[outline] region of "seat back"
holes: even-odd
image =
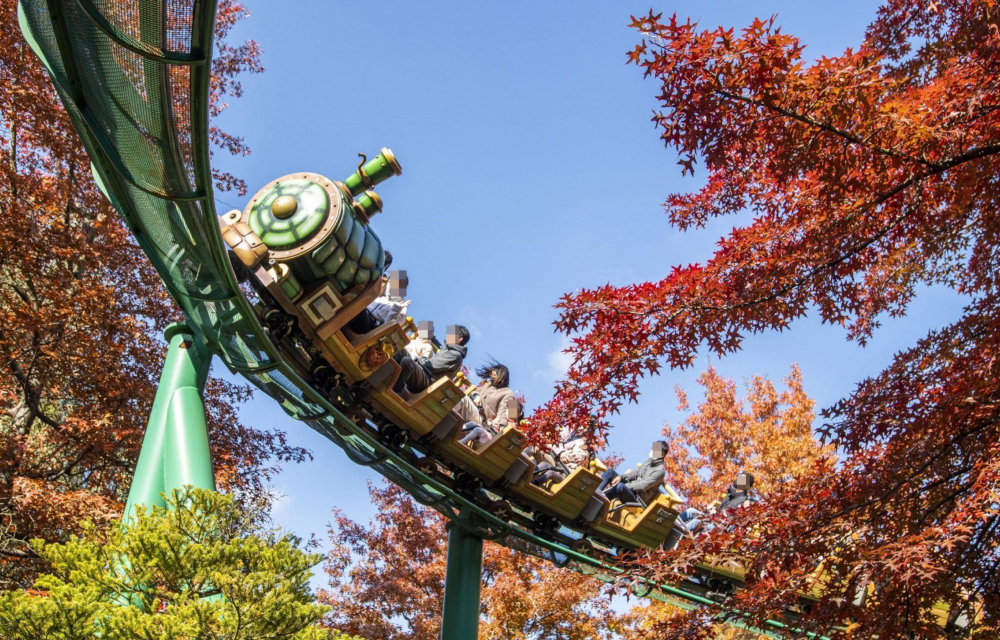
[[[488,483],[494,482],[505,476],[520,456],[526,443],[525,435],[515,427],[507,427],[488,442],[478,445],[475,450],[459,442],[463,434],[460,428],[455,428],[450,436],[443,439],[438,445],[438,449],[449,456],[465,469],[481,478]]]
[[[332,334],[323,343],[335,358],[334,365],[345,372],[352,381],[365,380],[374,377],[371,381],[375,386],[384,381],[376,375],[396,353],[402,350],[409,341],[401,325],[392,321],[382,325],[365,334],[358,335],[345,328]]]
[[[529,462],[530,466],[527,473],[523,474],[518,482],[511,486],[511,491],[519,495],[549,513],[570,520],[580,515],[591,501],[600,482],[600,477],[585,468],[578,468],[563,480],[546,489],[530,483],[535,467],[534,462]]]
[[[640,509],[635,505],[624,505],[616,511],[609,511],[605,519],[595,524],[595,528],[602,533],[616,539],[625,541],[632,546],[658,547],[668,537],[679,514],[673,507],[675,504],[669,496],[661,494],[644,509]]]

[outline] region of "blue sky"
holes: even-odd
[[[408,270],[412,316],[433,320],[441,337],[447,324],[461,323],[473,330],[468,363],[475,366],[491,355],[511,367],[512,385],[526,394],[531,407],[546,401],[564,365],[563,340],[553,332],[554,304],[562,294],[582,287],[661,279],[672,265],[707,260],[717,239],[738,220],[717,220],[703,230],[682,234],[670,228],[661,204],[669,192],[696,188],[702,176],[682,179],[674,152],[664,149],[650,121],[658,86],[625,62],[625,53],[639,41],[627,25],[630,14],[645,14],[650,4],[630,1],[522,2],[347,2],[339,0],[246,1],[253,14],[234,35],[259,41],[266,73],[244,80],[245,95],[218,122],[246,138],[253,152],[249,158],[216,157],[216,164],[245,178],[252,192],[273,178],[296,171],[314,171],[340,180],[354,170],[358,151],[373,155],[382,145],[392,148],[404,168],[403,174],[378,187],[386,209],[371,222],[394,257],[394,267]],[[724,375],[741,381],[759,373],[780,381],[793,362],[801,365],[806,389],[823,408],[849,393],[858,381],[881,370],[895,353],[958,316],[961,301],[949,290],[923,290],[905,318],[887,320],[866,349],[846,341],[844,330],[808,318],[795,322],[788,331],[749,337],[741,352],[720,361],[703,355],[692,370],[667,372],[643,383],[639,406],[628,406],[615,421],[610,448],[625,455],[631,465],[642,459],[664,421],[681,421],[672,387],[678,383],[693,393],[695,376],[711,362]],[[241,413],[250,425],[287,430],[290,442],[311,449],[315,461],[288,467],[276,479],[274,489],[285,496],[274,509],[277,522],[301,535],[324,535],[332,506],[363,522],[373,514],[364,484],[376,474],[350,463],[338,448],[286,416],[261,393]],[[747,25],[754,17],[778,14],[778,24],[807,43],[806,58],[836,54],[858,43],[878,4],[853,0],[822,2],[745,0],[657,4],[655,10],[695,19],[706,27]],[[221,199],[242,209],[246,200],[224,193]]]

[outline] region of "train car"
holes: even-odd
[[[258,293],[262,323],[279,346],[289,347],[285,339],[292,335],[306,340],[312,348],[295,359],[309,363],[309,377],[316,377],[317,388],[329,385],[332,376],[341,384],[352,384],[365,377],[365,362],[360,362],[340,329],[380,294],[389,254],[368,222],[382,210],[382,200],[372,188],[402,170],[391,151],[384,149],[373,160],[359,164],[358,169],[342,183],[317,174],[305,172],[286,175],[271,182],[258,191],[242,211],[234,210],[221,217],[222,237],[231,250],[234,264]],[[294,353],[305,349],[301,344],[288,350]]]

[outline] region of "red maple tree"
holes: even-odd
[[[88,159],[43,68],[19,33],[15,0],[0,1],[0,386],[0,589],[26,584],[38,567],[27,541],[36,537],[55,540],[75,532],[83,518],[101,520],[119,513],[131,478],[163,360],[162,329],[181,316],[163,288],[159,278],[118,215],[93,184]],[[205,394],[219,484],[257,498],[264,494],[264,482],[276,461],[301,459],[307,452],[287,445],[281,432],[261,430],[239,422],[235,408],[249,397],[250,388],[211,377]],[[219,5],[211,107],[217,116],[228,96],[240,95],[239,74],[260,70],[258,48],[252,41],[235,46],[225,43],[229,31],[247,12],[239,2],[224,0]],[[235,154],[247,151],[242,139],[213,128],[213,141]],[[243,188],[241,182],[229,174],[216,174],[219,186]]]
[[[804,44],[778,27],[775,19],[757,20],[739,32],[651,14],[632,21],[642,40],[628,58],[658,83],[661,108],[652,118],[665,144],[678,151],[683,174],[705,166],[707,183],[695,192],[670,195],[665,204],[671,224],[680,231],[703,226],[711,218],[750,210],[753,221],[732,231],[705,263],[679,266],[660,281],[585,290],[562,298],[558,328],[574,338],[568,380],[534,417],[536,439],[543,440],[567,422],[584,429],[596,417],[595,440],[605,438],[608,418],[625,402],[637,400],[639,379],[667,367],[687,368],[702,347],[721,356],[738,350],[746,334],[787,328],[792,320],[811,313],[845,328],[847,338],[865,344],[883,317],[901,315],[922,286],[952,287],[968,300],[960,319],[898,354],[880,375],[861,381],[856,391],[823,412],[822,436],[844,455],[840,465],[820,461],[807,476],[776,491],[749,519],[698,543],[705,555],[726,549],[750,558],[748,587],[734,598],[739,607],[759,617],[793,601],[821,560],[825,560],[828,597],[801,623],[822,632],[853,617],[853,637],[931,637],[943,633],[932,610],[936,603],[968,609],[976,637],[995,637],[1000,619],[1000,499],[1000,388],[996,361],[1000,308],[997,211],[1000,197],[1000,10],[993,0],[886,0],[858,47],[810,62],[803,58]],[[661,573],[676,565],[678,554],[653,555],[639,563]],[[668,627],[671,635],[703,633],[695,614]],[[863,608],[852,605],[859,582],[879,585]]]

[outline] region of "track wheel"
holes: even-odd
[[[572,551],[588,556],[592,556],[594,552],[594,545],[587,538],[582,538],[573,542],[570,547]]]
[[[455,476],[456,489],[461,493],[467,495],[476,495],[483,487],[482,479],[477,476],[464,472],[458,472]]]
[[[536,512],[534,516],[534,529],[537,534],[543,536],[551,536],[559,528],[560,524],[558,518],[542,512]]]
[[[707,579],[707,585],[710,590],[708,597],[718,602],[723,601],[735,593],[736,587],[731,581],[714,577]]]
[[[311,371],[315,388],[325,396],[329,396],[331,392],[339,383],[339,375],[331,366],[321,363],[313,367]]]
[[[383,441],[389,446],[396,449],[401,447],[408,442],[409,434],[395,425],[390,423],[386,423],[379,427],[379,433]]]
[[[416,468],[422,473],[429,476],[435,475],[438,469],[438,465],[436,460],[429,456],[420,459],[416,463]]]
[[[356,400],[352,392],[342,385],[336,387],[327,394],[328,399],[332,402],[337,404],[342,407],[351,407],[356,405]]]
[[[489,509],[490,513],[496,517],[506,522],[510,521],[514,514],[512,506],[505,500],[499,500],[490,504]]]
[[[277,307],[269,307],[265,309],[263,316],[263,325],[273,342],[277,342],[288,336],[296,325],[296,318]]]

